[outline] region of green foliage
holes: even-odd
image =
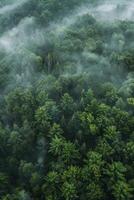
[[[1,0],[0,3],[0,200],[36,200],[134,200],[134,194],[134,76],[134,22],[129,20],[102,21],[97,14],[91,15],[96,6],[104,6],[104,0],[31,0],[27,1],[22,5],[15,8],[11,8],[11,12],[7,12],[3,15],[1,12],[1,8],[12,3],[9,0]],[[125,8],[118,4],[117,9],[118,14],[123,13]],[[3,45],[8,45],[5,49]],[[109,13],[109,18],[112,17]]]

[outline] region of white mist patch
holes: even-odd
[[[130,2],[127,6],[126,10],[124,14],[124,19],[126,16],[126,19],[134,19],[134,2]]]
[[[90,8],[83,6],[80,7],[74,10],[72,14],[68,16],[63,18],[62,20],[57,23],[51,23],[48,29],[48,31],[49,31],[55,34],[56,35],[64,34],[64,33],[71,25],[75,24],[78,19],[78,17],[80,17],[86,14],[91,14]]]
[[[134,77],[132,73],[132,78],[131,75],[128,74],[127,80],[123,83],[121,88],[120,88],[119,92],[125,96],[125,97],[129,97],[133,96],[134,81]]]
[[[62,18],[64,19],[58,22],[60,23],[51,23],[49,29],[49,31],[53,32],[56,35],[63,34],[66,30],[68,28],[75,23],[78,19],[78,17],[80,17],[87,14],[91,15],[98,20],[106,21],[121,20],[134,20],[134,2],[122,1],[115,1],[107,2],[109,1],[105,1],[100,3],[102,4],[94,7],[89,4],[83,5],[80,7],[74,10],[72,14],[71,15],[64,18]]]
[[[56,36],[58,36],[65,33],[66,29],[76,22],[79,16],[81,16],[88,12],[84,9],[81,10],[81,13],[79,9],[74,12],[76,13],[64,18],[63,19],[57,23],[52,22],[46,29],[37,29],[35,23],[35,21],[33,17],[27,17],[21,21],[20,22],[18,25],[7,32],[3,34],[3,35],[0,39],[0,44],[1,48],[5,50],[7,53],[14,52],[18,53],[23,48],[28,48],[33,45],[38,46],[39,45],[45,44],[46,38],[47,40],[46,35],[48,35],[51,33],[55,35]],[[29,32],[30,27],[31,25],[31,29]]]
[[[110,2],[102,2],[101,5],[95,6],[97,7],[92,7],[91,4],[84,5],[74,10],[72,14],[64,18],[58,22],[57,23],[51,22],[48,28],[40,30],[35,28],[31,33],[27,33],[27,28],[28,30],[30,25],[34,25],[34,21],[32,17],[28,18],[26,18],[19,23],[19,25],[6,33],[0,38],[0,46],[6,50],[8,52],[12,51],[16,49],[18,50],[19,48],[26,47],[30,46],[30,44],[36,45],[40,45],[44,43],[45,43],[45,37],[46,33],[51,33],[55,35],[55,36],[59,36],[65,33],[66,29],[68,29],[71,25],[75,24],[78,19],[78,17],[80,17],[86,14],[93,15],[96,19],[108,21],[108,20],[121,19],[133,19],[134,6],[134,2],[130,2],[130,3],[126,1],[122,3],[119,2],[121,1],[114,1]],[[17,1],[16,5],[15,2],[10,9],[21,4],[29,0],[24,0],[22,1]],[[7,9],[7,6],[5,6],[5,9]]]
[[[11,46],[12,40],[10,38],[6,38],[4,37],[0,39],[0,43],[1,47],[9,51],[13,50],[11,48]]]
[[[51,38],[51,33],[55,38],[64,35],[67,29],[78,21],[79,17],[81,17],[87,14],[91,15],[99,21],[101,20],[106,22],[110,20],[112,21],[117,19],[127,19],[132,20],[134,16],[133,14],[134,10],[134,2],[127,2],[119,3],[122,1],[114,1],[110,2],[106,1],[94,7],[90,4],[83,5],[72,11],[70,15],[64,17],[63,19],[56,22],[50,22],[49,26],[45,28],[37,28],[34,17],[27,17],[20,21],[19,25],[4,33],[0,39],[0,46],[1,50],[5,52],[7,55],[11,55],[12,58],[10,63],[12,63],[12,73],[16,80],[21,84],[22,82],[27,84],[28,81],[32,76],[34,69],[34,63],[39,63],[39,58],[35,55],[30,52],[34,52],[34,48],[41,46],[46,45],[46,40]],[[101,66],[109,66],[109,62],[97,56],[97,55],[85,52],[83,52],[83,56],[87,62],[94,66],[97,66],[93,71],[98,70],[98,63],[102,70]],[[12,5],[6,6],[0,9],[0,13],[6,11],[11,11],[24,3],[29,0],[25,0],[21,1],[18,1]],[[111,48],[113,49],[117,47],[117,41],[119,41],[118,48],[122,49],[123,45],[122,40],[117,38],[114,36],[113,38],[115,42],[112,41]],[[80,60],[78,63],[78,73],[82,72]],[[17,71],[13,70],[14,66],[18,66],[19,70]],[[42,157],[39,157],[38,163],[42,163]],[[100,60],[104,60],[101,64]],[[79,60],[78,57],[78,55],[76,60]],[[104,73],[101,70],[100,72]]]
[[[17,1],[16,1],[12,4],[7,5],[1,8],[0,9],[0,15],[1,15],[11,12],[15,9],[19,7],[20,6],[21,6],[29,0],[19,0]]]
[[[12,52],[19,48],[24,46],[25,45],[25,41],[28,36],[29,36],[27,32],[31,25],[32,26],[34,23],[34,18],[30,17],[29,19],[28,17],[26,18],[21,21],[17,27],[15,27],[9,31],[5,33],[4,34],[0,39],[0,44],[1,48],[7,52],[11,52],[12,50]]]
[[[106,4],[98,6],[98,8],[96,10],[100,12],[110,12],[114,10],[115,8],[116,10],[116,5],[110,4]]]
[[[96,6],[92,11],[92,12],[97,19],[105,20],[105,21],[122,20],[134,20],[134,1],[125,1],[127,0],[123,1],[123,0],[121,1],[112,1],[110,2],[106,1],[103,3],[102,1],[101,5]]]

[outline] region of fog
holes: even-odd
[[[42,43],[42,38],[44,41],[45,33],[51,32],[49,33],[53,33],[56,35],[64,34],[65,31],[72,25],[76,22],[78,18],[86,14],[93,15],[96,19],[101,20],[99,19],[107,21],[110,20],[112,21],[116,19],[121,20],[134,20],[134,2],[122,1],[105,1],[99,5],[98,5],[94,7],[89,4],[83,5],[74,10],[71,15],[63,18],[63,19],[56,22],[51,22],[49,26],[45,28],[42,28],[42,30],[38,30],[36,29],[36,25],[34,21],[34,18],[30,17],[27,17],[20,21],[20,22],[17,26],[5,33],[3,35],[0,39],[0,44],[5,50],[10,51],[12,48],[19,47],[26,45],[27,47],[29,40],[29,44],[33,39],[33,43]],[[7,5],[5,6],[0,9],[0,14],[5,14],[3,13],[9,12],[15,9],[19,6],[19,7],[23,6],[21,5],[25,3],[29,0],[22,0],[24,1],[17,0],[19,1],[15,1],[13,4]],[[27,32],[30,30],[31,26],[33,26],[33,29],[31,29],[31,32]],[[41,35],[43,35],[44,34],[43,38]]]
[[[133,191],[132,190],[134,183],[132,175],[133,164],[132,161],[134,145],[133,141],[134,137],[134,45],[134,0],[0,0],[0,122],[0,199],[32,200],[37,199],[90,199],[91,195],[93,199],[131,199]],[[118,177],[114,177],[115,173],[118,173]],[[121,189],[123,194],[120,194]]]
[[[3,35],[0,39],[0,44],[3,49],[8,52],[12,52],[16,49],[18,52],[18,49],[23,47],[25,45],[24,41],[27,40],[28,35],[29,37],[28,31],[30,28],[32,24],[33,26],[34,20],[33,18],[29,18],[28,17],[24,18],[24,19],[20,21],[19,25],[17,26],[5,33]]]
[[[22,6],[22,5],[28,1],[29,0],[18,0],[16,1],[10,1],[10,4],[8,5],[6,5],[0,8],[0,15],[7,14],[8,12],[8,14],[17,8]]]
[[[98,17],[97,18],[105,20],[113,20],[117,19],[124,20],[134,20],[134,2],[132,1],[111,1],[109,2],[104,2],[104,4],[98,5],[93,11],[94,15]]]
[[[16,79],[20,82],[26,82],[27,84],[29,78],[31,81],[31,76],[34,70],[32,66],[36,56],[33,52],[33,48],[37,48],[43,45],[45,46],[47,41],[52,34],[56,38],[62,38],[68,29],[70,27],[74,25],[79,19],[81,17],[87,14],[92,15],[95,19],[99,21],[112,23],[116,20],[134,20],[134,1],[123,1],[119,0],[117,1],[102,1],[94,6],[89,3],[76,8],[70,14],[66,16],[62,19],[60,18],[50,22],[48,26],[44,27],[39,27],[36,23],[36,18],[32,16],[21,19],[17,26],[16,26],[2,34],[0,38],[0,51],[5,53],[6,55],[10,55],[11,59],[9,59],[10,64],[12,67],[11,73],[13,78],[14,74]],[[8,11],[8,14],[12,13],[16,9],[21,6],[25,4],[28,0],[20,0],[16,1],[12,1],[12,4],[6,5],[0,8],[0,15],[5,15]],[[87,60],[92,63],[92,59],[97,59],[97,64],[95,68],[93,64],[94,69],[94,72],[96,72],[99,65],[99,63],[104,63],[105,59],[84,50],[81,56],[82,56]],[[82,64],[80,59],[80,55],[76,52],[74,61],[78,60],[77,61],[78,68],[77,72],[82,72]],[[109,42],[109,48],[117,49],[116,36],[113,36],[113,40]],[[18,73],[15,65],[22,67],[18,75]],[[123,43],[120,43],[119,50],[123,49]],[[105,63],[109,63],[106,59]],[[101,68],[99,68],[100,72],[101,74]],[[15,66],[15,70],[14,71],[14,66]]]
[[[97,20],[112,21],[116,19],[121,20],[134,20],[134,2],[122,1],[105,1],[99,5],[98,5],[94,7],[89,4],[83,5],[74,10],[70,15],[71,16],[64,17],[63,19],[56,22],[55,21],[51,22],[49,26],[45,28],[42,28],[42,30],[38,30],[36,29],[36,25],[34,21],[34,18],[30,17],[31,18],[27,17],[20,21],[20,22],[17,26],[5,33],[4,33],[0,39],[0,43],[1,47],[5,49],[6,51],[10,51],[16,48],[17,46],[17,52],[19,47],[26,46],[24,45],[28,46],[28,40],[31,45],[31,42],[35,43],[40,44],[45,37],[45,33],[49,33],[47,32],[53,33],[56,35],[64,34],[65,31],[72,25],[76,22],[78,18],[86,14],[93,15]],[[19,6],[19,7],[23,6],[21,5],[25,3],[29,0],[22,0],[24,1],[17,0],[19,1],[15,1],[13,4],[7,5],[5,6],[0,9],[0,14],[4,14],[4,13],[13,11],[15,9]],[[33,26],[33,30],[32,28],[30,33],[29,31],[32,25]]]

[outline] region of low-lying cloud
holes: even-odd
[[[0,15],[7,14],[8,12],[8,14],[17,8],[22,6],[22,5],[28,1],[29,0],[18,0],[14,2],[14,0],[12,4],[12,2],[8,5],[6,5],[0,8]]]
[[[98,5],[94,6],[89,3],[85,5],[81,5],[81,6],[73,10],[71,14],[59,20],[51,22],[48,27],[39,28],[36,24],[36,19],[33,17],[26,17],[22,20],[21,20],[17,26],[6,32],[0,37],[0,45],[1,49],[6,55],[11,54],[15,64],[16,56],[18,56],[19,62],[23,62],[24,64],[20,63],[20,66],[25,65],[21,70],[21,74],[16,73],[14,77],[17,77],[20,82],[26,78],[24,77],[30,78],[31,68],[33,71],[32,64],[32,58],[31,60],[32,54],[32,48],[44,45],[45,46],[46,41],[51,34],[56,37],[59,37],[64,34],[69,27],[76,23],[79,18],[87,14],[93,16],[96,20],[101,21],[106,21],[112,22],[115,20],[134,20],[134,2],[130,1],[132,2],[117,0],[119,1],[102,1]],[[23,1],[18,0],[13,3],[0,8],[0,14],[2,15],[7,12],[9,13],[13,11],[17,8],[20,7],[29,0],[21,0]],[[97,59],[98,63],[101,58],[88,52],[83,52],[81,56],[86,56],[89,60]],[[78,70],[81,69],[81,64],[79,59],[79,55],[75,55],[78,61]],[[115,45],[110,41],[109,45],[113,48]],[[121,43],[120,50],[124,44]],[[105,61],[108,63],[107,66],[109,66],[109,62]],[[28,56],[26,52],[31,56]],[[14,69],[12,73],[15,73]],[[20,59],[22,54],[22,59]],[[30,69],[25,69],[28,68]]]

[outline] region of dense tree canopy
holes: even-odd
[[[96,1],[90,0],[23,0],[22,2],[15,0],[10,1],[6,0],[0,0],[0,200],[134,200],[134,22],[133,18],[123,19],[116,15],[116,20],[103,19],[104,12],[101,6],[105,7],[103,0]],[[118,15],[123,16],[124,10],[120,2],[117,6]],[[102,18],[99,18],[99,9],[101,9]],[[97,7],[96,14],[91,13]]]

